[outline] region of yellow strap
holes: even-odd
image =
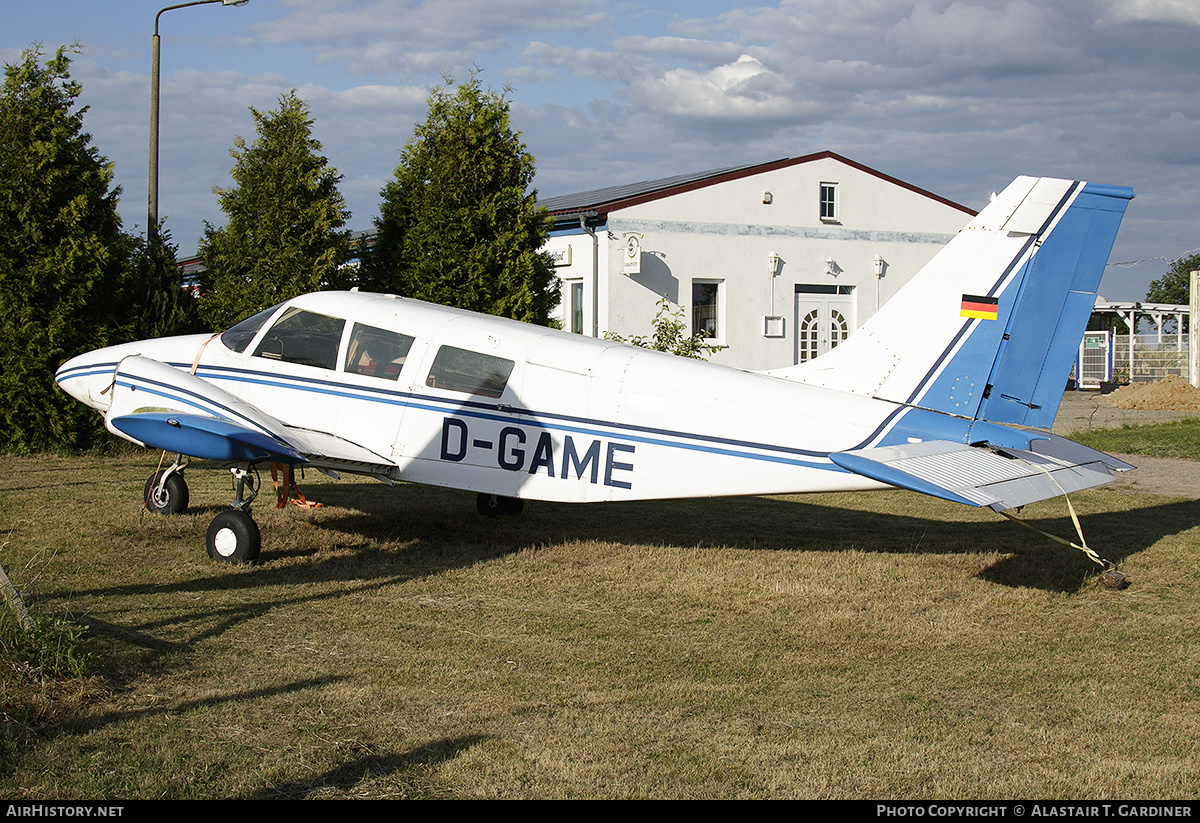
[[[1033,462],[1029,464],[1046,474],[1059,489],[1067,503],[1068,509],[1081,544],[1074,543],[1044,531],[1017,517],[1004,510],[999,513],[1009,519],[1045,536],[1058,543],[1081,550],[1095,563],[1103,569],[1115,569],[1115,565],[1110,561],[1103,559],[1093,550],[1087,546],[1077,514],[1066,492],[1049,471]]]

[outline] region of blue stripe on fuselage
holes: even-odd
[[[504,412],[497,411],[495,403],[446,399],[379,387],[352,385],[329,380],[223,367],[200,366],[197,374],[207,380],[236,382],[295,390],[438,413],[447,413],[521,425],[531,428],[607,437],[615,436],[635,442],[831,471],[844,471],[832,464],[812,461],[828,460],[828,451],[807,450],[759,442],[659,428],[603,421],[569,415],[519,408]],[[744,449],[757,449],[772,454],[755,454]],[[880,430],[893,418],[893,413],[879,426]],[[864,440],[863,445],[878,434],[878,430]],[[679,438],[687,442],[680,442],[664,438]]]
[[[212,382],[225,381],[307,392],[417,410],[471,417],[541,429],[610,438],[616,436],[632,442],[836,472],[846,471],[828,462],[829,451],[809,450],[760,442],[637,425],[611,422],[563,414],[519,408],[504,412],[497,411],[495,403],[446,399],[379,387],[353,385],[330,380],[228,367],[200,365],[196,376]],[[239,413],[201,396],[159,383],[154,393],[212,413],[196,401],[177,393],[182,391],[222,410],[221,416],[237,418],[260,428]],[[906,407],[896,406],[862,442],[845,450],[863,448],[888,428]],[[80,367],[59,380],[110,372],[118,365],[114,362]],[[170,363],[175,369],[190,370],[191,363]],[[759,450],[768,454],[756,454],[748,449]]]

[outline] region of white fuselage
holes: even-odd
[[[121,359],[136,354],[187,372],[241,400],[318,445],[307,451],[314,465],[511,497],[574,502],[886,488],[885,484],[839,469],[827,455],[875,443],[902,407],[871,398],[399,298],[342,292],[304,295],[285,306],[345,322],[340,331],[327,333],[330,352],[322,365],[278,359],[269,339],[283,307],[239,353],[207,335],[146,341],[96,351],[68,362],[59,372],[63,388],[99,410],[108,410],[105,389]],[[510,365],[507,380],[473,391],[447,372],[438,354],[444,345]],[[365,356],[351,364],[357,328],[395,332],[413,338],[405,356],[378,367]],[[322,460],[321,436],[322,432],[375,455],[370,461]],[[155,404],[186,411],[189,398],[164,387]]]

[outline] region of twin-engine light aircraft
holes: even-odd
[[[314,293],[291,299],[242,321],[221,334],[158,339],[110,347],[74,358],[58,369],[56,382],[71,395],[103,413],[108,430],[132,442],[178,454],[175,463],[146,482],[147,508],[168,513],[186,509],[185,456],[225,462],[237,486],[231,510],[217,514],[207,533],[208,552],[215,560],[236,563],[256,558],[261,536],[248,510],[257,490],[255,466],[269,462],[475,491],[484,514],[516,514],[526,500],[585,502],[900,488],[1000,511],[1108,482],[1127,463],[1041,430],[1051,426],[1131,189],[1021,176],[1001,193],[889,302],[845,342],[815,361],[764,373],[749,372],[393,296],[350,292]]]

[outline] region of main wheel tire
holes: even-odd
[[[231,564],[240,564],[252,562],[258,557],[261,546],[261,536],[256,523],[248,513],[235,509],[222,512],[215,517],[209,527],[206,539],[208,554],[215,561]]]
[[[147,480],[144,489],[144,503],[147,510],[164,515],[178,514],[184,512],[187,508],[189,500],[189,491],[185,480],[181,474],[174,472],[168,475],[160,494],[159,483],[163,472],[157,472]]]
[[[478,493],[477,498],[477,509],[480,514],[488,517],[507,516],[517,516],[523,511],[524,503],[522,499],[483,493]]]
[[[502,502],[504,498],[497,495],[482,493],[477,494],[477,511],[482,515],[493,518],[499,516],[502,512]]]

